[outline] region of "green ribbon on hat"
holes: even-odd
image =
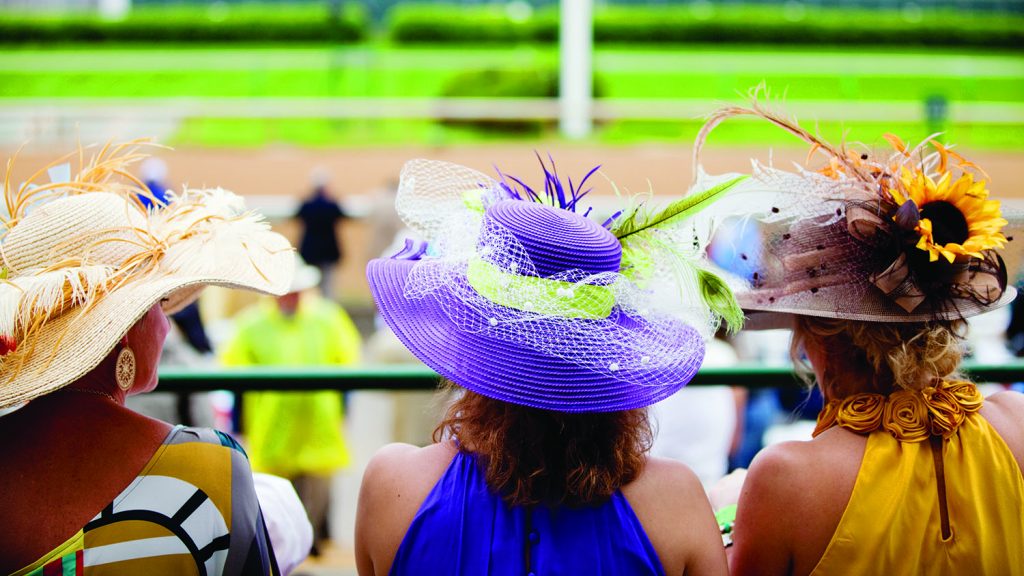
[[[478,257],[469,261],[467,272],[467,281],[478,293],[495,304],[519,310],[545,315],[554,315],[567,318],[596,319],[606,318],[610,315],[615,302],[614,294],[609,287],[584,284],[577,284],[533,276],[526,276],[509,273]]]

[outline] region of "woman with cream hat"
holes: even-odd
[[[748,256],[761,263],[750,286],[736,295],[749,317],[747,327],[793,327],[793,357],[805,354],[825,401],[812,440],[768,446],[754,461],[735,506],[725,506],[723,524],[735,533],[730,563],[733,574],[1024,574],[1024,395],[1004,391],[986,398],[959,373],[965,318],[1008,304],[1017,293],[1006,281],[1020,260],[1020,226],[1005,219],[999,202],[989,198],[985,172],[948,147],[930,139],[913,148],[892,134],[885,137],[895,150],[885,154],[833,146],[759,104],[751,108],[727,108],[713,115],[699,137],[697,149],[716,124],[735,116],[759,116],[804,140],[826,159],[817,169],[784,170],[758,164],[741,187],[762,198],[761,209],[747,212],[763,224],[764,244],[760,253]],[[714,500],[719,507],[735,500],[724,488]]]
[[[293,263],[290,244],[242,206],[241,198],[222,190],[185,190],[160,211],[145,211],[137,197],[146,190],[126,172],[130,164],[144,157],[129,145],[103,148],[73,176],[51,168],[52,184],[11,186],[9,173],[4,196],[7,211],[0,255],[0,407],[21,406],[0,420],[0,492],[6,496],[0,511],[0,573],[37,574],[147,573],[152,574],[277,574],[245,454],[228,435],[210,430],[176,427],[138,415],[122,406],[126,395],[149,391],[157,385],[157,363],[168,326],[165,314],[189,303],[203,286],[211,284],[281,294],[289,285]]]

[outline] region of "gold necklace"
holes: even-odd
[[[61,390],[63,391],[70,392],[85,393],[104,397],[110,400],[115,403],[119,403],[113,395],[109,393],[98,390],[85,388],[72,388],[68,387]]]

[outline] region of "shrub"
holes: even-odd
[[[0,21],[0,43],[13,44],[17,43],[132,42],[353,42],[366,38],[367,19],[363,10],[348,7],[340,14],[332,15],[325,6],[307,5],[294,6],[243,4],[210,8],[195,6],[147,6],[135,8],[124,20],[106,20],[90,13],[74,13],[56,16],[36,14],[5,14]]]
[[[487,69],[467,71],[453,76],[442,89],[441,96],[445,97],[482,98],[556,98],[559,93],[559,77],[557,69],[550,68],[540,69]],[[470,127],[493,132],[518,133],[538,133],[549,123],[541,120],[494,120],[490,119],[470,120],[447,119],[442,122],[450,126],[459,126]],[[593,94],[596,98],[601,96],[604,92],[599,78],[595,77],[593,81]]]
[[[509,43],[530,40],[532,27],[530,20],[516,21],[501,6],[467,6],[436,4],[398,4],[388,12],[389,32],[390,39],[396,42],[407,44],[430,43]]]
[[[597,7],[594,17],[594,38],[596,43],[726,43],[966,46],[1020,49],[1024,46],[1024,17],[998,14],[979,15],[948,10],[914,13],[886,10],[757,5],[619,6]],[[398,43],[556,42],[559,34],[559,14],[557,8],[540,9],[521,21],[516,20],[502,7],[441,4],[397,5],[390,13],[389,38]]]

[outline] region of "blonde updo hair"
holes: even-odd
[[[798,316],[796,320],[791,348],[791,354],[796,364],[803,364],[802,354],[808,342],[812,342],[825,356],[825,366],[818,367],[822,374],[821,386],[842,387],[845,380],[867,382],[872,392],[886,393],[898,388],[913,390],[921,389],[935,379],[962,378],[958,371],[963,354],[963,335],[967,324],[963,321],[935,321],[924,323],[880,323]]]

